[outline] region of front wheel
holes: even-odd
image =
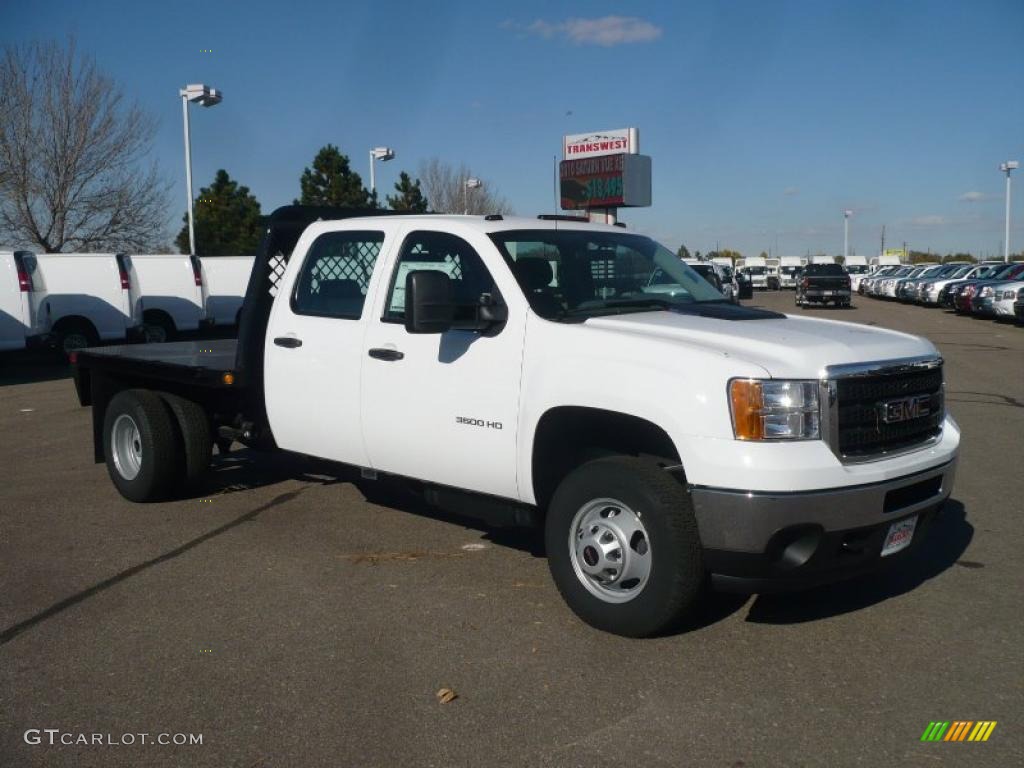
[[[557,488],[548,509],[545,534],[549,565],[554,581],[567,604],[583,621],[601,630],[628,637],[644,637],[659,634],[678,626],[691,614],[706,583],[699,537],[690,499],[684,488],[660,467],[638,458],[621,456],[592,460],[570,473]]]

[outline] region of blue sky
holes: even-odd
[[[193,155],[197,192],[222,167],[253,190],[267,211],[298,196],[298,176],[322,144],[339,144],[366,180],[369,147],[384,144],[396,148],[398,159],[378,166],[378,188],[389,188],[399,173],[434,155],[470,167],[497,187],[521,215],[548,212],[553,208],[552,157],[560,153],[562,134],[637,125],[642,152],[653,156],[653,207],[622,211],[623,220],[671,245],[707,250],[717,243],[749,254],[770,248],[783,254],[842,250],[842,209],[852,208],[851,251],[877,253],[881,225],[887,225],[887,244],[934,250],[1002,253],[1004,179],[996,167],[1004,159],[1024,159],[1024,5],[1021,1],[843,2],[570,3],[392,2],[388,3],[221,1],[196,2],[0,0],[0,43],[73,36],[160,124],[155,156],[173,182],[174,221],[185,210],[179,86],[204,81],[226,92],[224,103],[210,110],[193,110]],[[1024,248],[1024,204],[1015,208],[1014,250]]]

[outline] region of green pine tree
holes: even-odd
[[[300,180],[301,196],[295,203],[305,205],[331,206],[361,208],[378,208],[376,197],[365,188],[359,175],[351,170],[348,156],[341,153],[337,146],[329,144],[320,149],[313,161],[312,168],[305,168]]]
[[[677,251],[677,254],[680,259],[687,259],[691,258],[690,252],[685,245],[680,245]]]
[[[397,195],[386,197],[386,201],[391,210],[424,213],[428,211],[428,201],[422,194],[419,178],[413,181],[407,172],[402,171],[398,182],[394,185]]]
[[[256,253],[261,234],[260,219],[261,213],[260,204],[247,187],[239,185],[222,169],[217,171],[213,184],[208,187],[202,187],[194,204],[194,223],[197,255],[206,256],[231,255],[251,255]],[[188,253],[189,247],[187,213],[183,218],[185,225],[174,241],[182,253]]]

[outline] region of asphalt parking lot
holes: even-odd
[[[78,407],[70,378],[56,365],[12,359],[0,362],[0,691],[0,766],[499,766],[1007,766],[1024,764],[1024,657],[1022,631],[1024,482],[1024,329],[860,297],[851,310],[794,309],[791,292],[756,295],[755,305],[909,331],[930,337],[946,357],[947,404],[963,431],[963,450],[954,498],[924,547],[899,572],[796,595],[711,599],[696,627],[674,636],[640,642],[606,635],[581,624],[564,605],[549,578],[538,538],[527,532],[492,531],[419,508],[412,500],[371,504],[344,473],[315,462],[238,450],[218,459],[204,496],[157,505],[133,505],[118,497],[102,466],[91,463],[89,410]],[[73,734],[202,734],[202,745],[59,745],[25,744],[28,729],[54,729]],[[934,720],[993,720],[999,723],[986,743],[921,743],[922,731]],[[459,697],[443,705],[435,696],[444,687]]]

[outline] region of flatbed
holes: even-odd
[[[174,342],[137,345],[121,345],[80,350],[76,356],[76,372],[91,369],[95,364],[112,373],[125,374],[146,378],[151,377],[185,384],[216,387],[234,386],[237,345],[237,339]]]

